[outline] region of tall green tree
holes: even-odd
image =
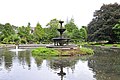
[[[44,35],[44,31],[40,24],[41,23],[37,23],[37,24],[34,30],[33,35],[35,39],[35,41],[41,42],[43,39]]]
[[[71,17],[70,22],[69,20],[65,26],[65,28],[66,30],[64,35],[69,38],[71,39],[71,41],[76,43],[82,40],[81,39],[80,31],[77,26],[74,22],[74,19],[72,18]]]
[[[68,21],[66,25],[65,26],[65,27],[68,32],[72,32],[74,28],[75,29],[78,29],[77,25],[74,23],[74,19],[72,18],[71,17],[70,21]]]
[[[82,26],[82,28],[80,28],[80,36],[82,40],[83,41],[87,41],[87,37],[88,37],[87,33],[86,26]]]
[[[17,32],[18,35],[21,39],[21,43],[28,43],[32,40],[32,36],[30,32],[31,32],[31,30],[30,23],[28,23],[27,27],[23,26],[22,27],[18,27],[18,30],[17,28],[18,34]]]
[[[1,37],[2,39],[0,40],[4,43],[9,43],[11,40],[10,36],[11,38],[14,34],[15,36],[15,31],[14,26],[9,23],[4,24],[6,25],[2,25],[3,29],[2,27],[1,33]]]
[[[101,40],[109,41],[109,43],[112,43],[116,41],[114,38],[114,36],[117,36],[113,34],[113,30],[112,29],[115,25],[116,24],[117,24],[120,18],[120,5],[116,3],[113,4],[105,4],[102,6],[101,6],[100,10],[96,10],[94,13],[94,17],[92,21],[88,24],[88,40],[91,41],[103,41]]]
[[[71,40],[72,40],[76,43],[80,41],[81,41],[81,34],[79,29],[74,29],[72,32]]]
[[[51,41],[53,40],[51,39],[59,36],[59,34],[57,30],[59,27],[59,20],[55,19],[53,19],[46,25],[47,27],[45,30],[46,36],[50,42]]]
[[[68,22],[65,26],[67,37],[72,38],[72,32],[77,29],[78,29],[77,25],[74,23],[74,19],[72,17],[70,21],[68,21]]]
[[[114,41],[115,39],[117,43],[118,42],[120,41],[120,20],[119,23],[118,23],[112,28],[113,32],[113,33],[115,36],[114,37]]]
[[[12,25],[10,23],[6,23],[3,27],[4,27],[2,31],[2,35],[3,33],[4,37],[8,37],[12,35],[13,34],[15,34],[15,32]]]
[[[4,38],[4,34],[2,32],[3,28],[4,30],[4,25],[2,24],[0,24],[0,43]]]

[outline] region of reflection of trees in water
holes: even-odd
[[[73,69],[75,68],[75,65],[79,59],[78,57],[56,57],[54,58],[50,59],[52,60],[47,60],[47,64],[48,64],[50,68],[55,70],[60,68],[61,66],[65,68],[66,67]]]
[[[26,64],[27,65],[29,70],[31,67],[31,55],[30,51],[22,51],[18,52],[18,56],[15,52],[12,52],[7,49],[2,49],[4,50],[0,50],[0,66],[4,65],[3,64],[3,62],[5,67],[8,71],[9,70],[12,68],[13,64],[13,58],[14,60],[16,56],[17,59],[18,57],[19,63],[23,65],[23,68]]]
[[[43,58],[38,56],[33,57],[35,58],[36,66],[37,64],[38,69],[40,69],[43,61]]]
[[[88,65],[91,69],[92,67],[93,72],[95,72],[95,78],[98,80],[119,80],[120,78],[120,50],[114,49],[115,50],[111,49],[107,49],[103,48],[104,49],[100,48],[102,49],[96,49],[95,51],[95,55],[88,60]]]
[[[0,66],[2,66],[3,56],[2,50],[0,50]]]
[[[18,58],[20,62],[20,64],[24,65],[22,66],[24,67],[27,63],[27,65],[30,70],[31,66],[31,55],[29,51],[20,51],[22,52],[18,52]]]
[[[75,68],[75,64],[78,62],[79,58],[77,57],[56,57],[54,58],[50,59],[52,60],[47,60],[47,64],[50,68],[54,70],[59,69],[61,70],[59,71],[61,72],[57,73],[60,77],[61,75],[61,80],[63,80],[63,76],[67,74],[62,70],[67,67],[67,68],[71,68],[73,72]]]
[[[13,60],[15,54],[10,52],[9,51],[5,49],[6,50],[3,50],[4,63],[4,65],[7,70],[11,70],[13,63],[12,64]]]

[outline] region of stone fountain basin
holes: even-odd
[[[62,33],[67,29],[56,29],[61,33]]]

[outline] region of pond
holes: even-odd
[[[8,49],[0,49],[0,80],[119,80],[120,78],[120,54],[120,50],[112,49],[108,49],[94,48],[95,50],[95,54],[92,56],[88,56],[70,57],[50,57],[46,58],[40,57],[36,57],[32,56],[31,51],[32,50],[16,51],[11,51]]]

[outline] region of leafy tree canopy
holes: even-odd
[[[103,6],[99,9],[101,10],[96,10],[94,13],[94,17],[92,21],[88,24],[88,40],[91,41],[100,41],[105,40],[110,42],[108,43],[112,43],[116,41],[114,38],[114,36],[117,36],[115,35],[114,34],[112,28],[117,24],[120,18],[120,5],[116,3],[112,4],[103,4]]]
[[[33,34],[35,38],[37,41],[41,41],[42,40],[44,35],[44,31],[41,25],[39,24],[41,23],[37,23],[36,28],[35,26],[34,33]]]
[[[52,38],[60,36],[59,35],[57,30],[59,27],[59,20],[55,19],[53,19],[45,26],[47,26],[49,27],[45,29],[46,35],[47,33],[46,38],[47,36],[49,41],[50,40],[51,42]]]
[[[71,19],[65,26],[66,30],[71,33],[74,29],[78,29],[78,28],[74,22],[74,19],[72,17]]]

